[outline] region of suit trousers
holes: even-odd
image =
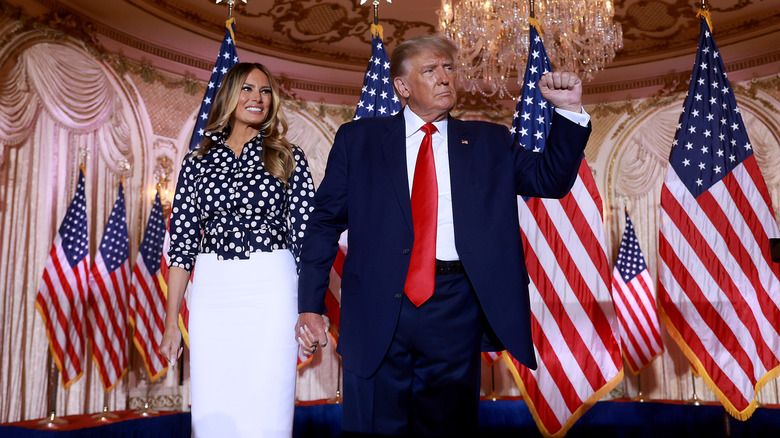
[[[370,378],[363,378],[344,368],[343,429],[347,436],[471,436],[477,429],[481,363],[480,352],[484,318],[475,293],[465,274],[437,275],[433,296],[419,307],[415,307],[404,294],[394,338],[379,369]]]

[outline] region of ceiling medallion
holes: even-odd
[[[442,7],[439,11],[438,32],[452,40],[459,49],[456,67],[467,91],[478,92],[488,96],[509,97],[506,83],[511,73],[523,70],[528,56],[529,18],[538,20],[547,53],[555,70],[578,72],[586,82],[593,78],[596,71],[601,69],[614,58],[616,51],[622,48],[622,29],[621,24],[613,21],[614,11],[612,0],[533,0],[529,1],[503,0],[442,0]],[[522,79],[522,74],[517,74],[518,84]]]

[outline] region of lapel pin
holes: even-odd
[[[461,142],[462,144],[466,144],[467,146],[468,142],[467,140],[462,140]]]

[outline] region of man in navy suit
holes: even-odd
[[[407,105],[394,117],[361,119],[342,125],[337,133],[302,246],[299,286],[299,320],[296,329],[306,354],[327,345],[324,299],[340,233],[349,228],[348,253],[343,266],[339,346],[344,372],[343,431],[361,434],[400,436],[464,436],[477,431],[480,349],[508,350],[527,367],[536,368],[531,332],[528,280],[518,222],[517,195],[560,198],[567,194],[574,181],[590,131],[589,116],[582,111],[580,78],[570,73],[547,74],[538,84],[544,97],[557,108],[543,153],[530,152],[515,144],[506,126],[457,120],[448,116],[456,101],[453,60],[457,50],[449,40],[436,36],[421,36],[402,43],[392,53],[390,74],[397,93]]]

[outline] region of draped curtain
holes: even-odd
[[[33,34],[9,36],[0,45],[0,279],[0,422],[39,418],[47,414],[49,382],[48,342],[42,321],[33,305],[52,239],[75,190],[78,164],[85,162],[90,233],[90,254],[94,258],[120,179],[124,177],[133,264],[150,206],[148,185],[152,180],[156,139],[177,145],[167,152],[174,161],[173,181],[186,148],[185,143],[195,119],[183,125],[177,139],[153,135],[148,120],[171,108],[153,109],[128,91],[139,78],[128,75],[119,78],[80,46],[66,40],[55,41]],[[634,101],[629,109],[625,103],[605,104],[609,116],[599,116],[597,107],[587,108],[594,116],[594,158],[589,160],[604,200],[609,257],[612,262],[624,228],[622,210],[628,207],[651,273],[656,278],[660,191],[668,165],[668,157],[683,95],[654,105],[651,98]],[[305,150],[317,187],[321,180],[331,142],[338,127],[355,107],[286,100],[284,107],[290,126],[288,138]],[[760,92],[746,96],[744,92],[737,96],[758,162],[768,184],[776,214],[780,209],[780,122],[780,97]],[[703,400],[716,399],[690,371],[686,360],[664,330],[666,353],[641,375],[643,393],[653,399],[688,400],[694,392]],[[179,395],[180,406],[186,407],[189,399],[187,366],[180,386],[179,370],[153,383],[145,379],[143,369],[136,357],[126,378],[110,394],[108,409],[135,407],[141,399]],[[333,398],[340,387],[339,360],[330,346],[299,371],[296,396],[302,401]],[[85,375],[66,392],[57,384],[57,415],[100,411],[103,406],[103,389],[90,358],[84,357]],[[492,368],[483,365],[482,390],[484,395],[513,396],[521,395],[504,362],[500,361]],[[633,397],[638,389],[637,378],[629,373],[611,396]],[[758,396],[761,403],[779,403],[777,380],[767,385]],[[0,19],[0,32],[7,28]]]
[[[68,43],[34,42],[20,51],[3,51],[0,55],[0,178],[0,280],[0,338],[2,342],[0,353],[0,422],[43,417],[48,409],[47,396],[50,365],[48,341],[42,320],[35,308],[35,300],[44,265],[55,233],[74,194],[79,163],[85,164],[91,253],[94,257],[107,218],[116,196],[119,177],[129,177],[133,160],[130,126],[115,88],[104,68],[84,50]],[[57,411],[59,415],[100,410],[103,405],[103,390],[90,359],[84,357],[85,375],[65,392],[58,384]],[[124,387],[112,393],[110,405],[125,405]],[[126,187],[128,211],[133,218],[137,215],[132,207],[137,196]],[[13,40],[4,49],[15,46]]]

